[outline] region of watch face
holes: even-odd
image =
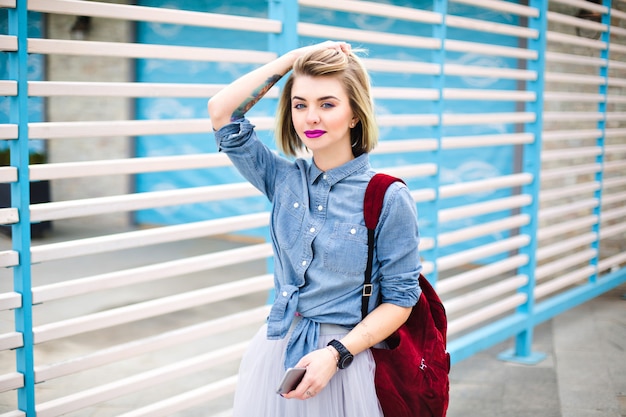
[[[349,354],[347,355],[345,355],[341,360],[340,358],[339,367],[340,369],[344,369],[348,367],[352,362],[354,358],[353,355]]]

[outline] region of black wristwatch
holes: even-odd
[[[342,343],[337,340],[333,339],[328,344],[328,346],[331,346],[336,349],[339,354],[339,359],[336,366],[340,369],[344,369],[348,367],[353,361],[354,357],[346,347]]]

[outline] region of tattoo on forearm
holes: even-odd
[[[273,76],[269,77],[265,83],[256,90],[253,93],[250,97],[246,100],[235,110],[231,116],[231,121],[236,120],[244,116],[246,112],[255,105],[269,90],[273,86],[282,78],[282,75],[274,74]]]
[[[360,323],[361,331],[361,337],[367,344],[367,346],[372,346],[374,343],[374,338],[372,334],[369,331],[367,323],[363,322]]]

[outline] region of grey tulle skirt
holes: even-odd
[[[239,378],[234,401],[234,417],[379,417],[383,416],[375,391],[374,380],[375,362],[369,350],[356,355],[352,364],[346,369],[337,371],[326,387],[312,398],[305,400],[292,399],[288,400],[277,394],[276,390],[284,373],[284,352],[290,336],[280,340],[267,340],[265,325],[256,334],[242,360],[239,373]],[[319,344],[320,349],[333,339],[339,339],[347,333],[347,329],[333,325],[322,325]]]

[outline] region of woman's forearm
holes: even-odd
[[[344,337],[341,341],[351,353],[355,355],[383,341],[401,326],[408,318],[412,308],[402,307],[388,303],[383,303],[368,315],[352,330]]]
[[[239,78],[221,90],[210,99],[208,103],[208,110],[214,130],[218,130],[233,120],[241,117],[265,95],[269,89],[279,81],[291,68],[295,59],[295,55],[291,53],[287,53]]]

